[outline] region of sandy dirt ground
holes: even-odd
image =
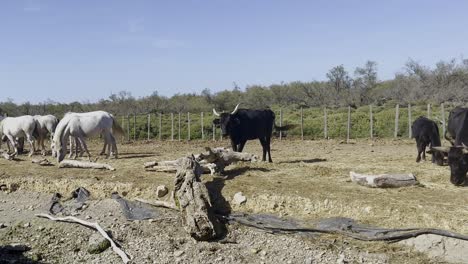
[[[161,219],[127,222],[120,211],[118,204],[110,198],[111,192],[117,192],[129,199],[139,198],[156,199],[155,188],[162,183],[172,189],[174,174],[145,171],[142,164],[146,161],[175,159],[188,154],[203,152],[204,147],[230,146],[228,141],[159,142],[153,141],[119,145],[120,159],[98,159],[115,167],[116,171],[76,169],[59,169],[55,166],[43,167],[33,164],[27,156],[20,156],[18,161],[0,160],[0,185],[4,185],[4,191],[0,192],[0,224],[5,225],[0,230],[0,263],[68,263],[119,263],[118,257],[109,249],[98,255],[89,254],[87,250],[88,238],[94,231],[75,224],[59,223],[34,217],[34,213],[43,213],[52,195],[57,192],[68,195],[80,185],[91,191],[91,200],[78,217],[101,223],[134,259],[134,263],[362,263],[441,263],[443,259],[421,253],[405,245],[380,242],[364,242],[333,235],[312,236],[274,235],[234,224],[228,227],[228,237],[232,243],[209,242],[197,242],[186,235],[176,214],[161,209]],[[449,181],[449,167],[433,165],[429,162],[416,163],[416,146],[412,140],[359,140],[346,144],[337,140],[315,141],[277,140],[272,143],[272,163],[239,163],[228,167],[225,176],[204,175],[203,179],[211,193],[214,206],[234,212],[265,213],[312,223],[318,219],[337,216],[349,217],[366,224],[385,227],[434,227],[468,234],[468,194],[465,187],[455,187]],[[349,178],[349,171],[364,173],[413,173],[420,182],[419,186],[396,189],[372,189],[356,185]],[[31,249],[22,254],[11,254],[1,249],[12,244],[26,245]],[[261,145],[255,140],[246,145],[245,152],[261,155]],[[247,202],[239,206],[231,204],[232,196],[240,190],[247,198]],[[102,143],[91,142],[91,152],[97,154]]]

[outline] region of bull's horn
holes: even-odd
[[[234,115],[238,110],[238,108],[240,104],[241,103],[237,104],[234,110],[231,114],[232,115]]]
[[[216,116],[220,116],[220,115],[213,107],[213,114]]]
[[[439,151],[441,152],[448,153],[450,149],[450,147],[432,147],[431,150]]]

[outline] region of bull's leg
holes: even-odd
[[[45,137],[42,137],[41,140],[41,144],[42,150],[41,152],[44,157],[46,154],[46,149],[44,141],[45,143]]]
[[[422,154],[422,158],[425,162],[426,160],[426,153],[425,152],[426,148],[426,144],[422,144],[422,150],[421,148]]]
[[[237,149],[237,144],[232,140],[231,139],[231,144],[232,150],[236,152],[238,148]]]
[[[238,147],[238,151],[237,149],[238,152],[242,152],[246,143],[246,140],[242,140],[244,141],[241,141]]]
[[[268,155],[268,158],[270,163],[272,162],[271,153],[270,145],[271,143],[271,139],[270,137],[266,137],[266,147]]]
[[[266,144],[266,140],[263,138],[259,138],[260,142],[261,143],[263,152],[262,157],[262,161],[266,161],[266,155],[267,151]]]

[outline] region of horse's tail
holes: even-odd
[[[113,115],[111,115],[113,122],[112,127],[113,133],[117,134],[118,135],[125,135],[125,131],[124,130],[119,124]]]

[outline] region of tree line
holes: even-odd
[[[105,110],[117,115],[152,113],[187,112],[208,112],[213,108],[229,111],[238,103],[242,103],[242,107],[260,109],[271,107],[301,108],[324,107],[337,107],[350,106],[357,107],[370,104],[382,105],[388,102],[403,104],[411,103],[416,104],[450,102],[459,103],[468,101],[468,59],[454,59],[447,61],[441,61],[432,67],[426,66],[410,58],[404,66],[402,72],[397,73],[393,79],[387,80],[380,80],[378,74],[378,66],[376,62],[370,61],[350,72],[341,64],[327,71],[325,80],[305,82],[298,81],[287,83],[273,84],[268,86],[256,85],[250,85],[242,89],[234,83],[233,88],[214,93],[210,89],[205,89],[199,93],[190,93],[178,94],[168,97],[159,95],[157,91],[150,95],[138,98],[134,97],[129,91],[122,91],[111,95],[107,98],[94,103],[75,102],[69,103],[55,102],[51,100],[34,104],[28,102],[17,105],[13,100],[8,99],[0,103],[0,114],[6,114],[10,116],[16,116],[28,114],[53,114],[59,116],[66,112],[82,112],[98,110]]]

